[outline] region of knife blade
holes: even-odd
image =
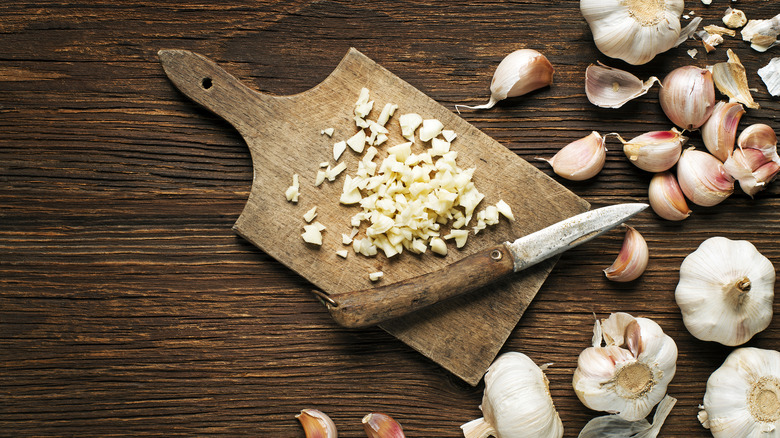
[[[521,271],[540,262],[586,242],[625,222],[647,208],[649,204],[639,203],[626,203],[596,209],[572,217],[510,242],[506,242],[468,256],[442,269],[395,283],[375,288],[335,294],[326,294],[321,291],[312,291],[320,298],[335,321],[346,328],[359,328],[371,326],[399,317],[442,301],[480,288],[508,275]]]

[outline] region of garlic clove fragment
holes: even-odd
[[[301,424],[304,430],[306,438],[337,438],[338,435],[336,427],[332,420],[324,413],[316,409],[303,409],[296,417]]]
[[[575,181],[582,181],[593,177],[601,171],[606,161],[606,151],[605,142],[606,136],[601,136],[598,132],[594,131],[587,136],[570,143],[557,152],[551,159],[537,158],[539,160],[548,162],[552,167],[555,173],[564,178]]]
[[[627,142],[618,137],[623,144],[623,151],[632,164],[646,171],[653,172],[662,172],[668,170],[676,164],[681,154],[682,146],[687,142],[688,138],[684,136],[674,128],[668,131],[654,131],[643,134]]]
[[[627,282],[635,280],[644,273],[648,263],[649,257],[648,245],[642,235],[633,227],[627,226],[627,229],[622,246],[617,258],[611,266],[603,271],[609,280],[619,282]]]
[[[708,153],[689,148],[682,153],[677,165],[677,179],[682,191],[689,200],[695,204],[706,207],[715,206],[727,198],[734,192],[734,180],[726,171],[722,163],[712,155]]]
[[[731,155],[735,145],[738,124],[745,111],[741,104],[737,102],[732,102],[726,103],[721,101],[716,104],[712,114],[701,128],[702,139],[707,150],[720,160],[725,162]]]
[[[653,76],[646,81],[642,81],[631,73],[598,63],[589,65],[586,70],[585,77],[585,89],[588,100],[595,105],[604,108],[619,108],[628,102],[647,93],[652,86],[660,81],[657,77]]]
[[[712,113],[715,103],[715,91],[712,73],[706,69],[702,69],[694,66],[683,66],[672,71],[664,78],[659,94],[659,100],[662,108],[667,117],[677,126],[686,130],[694,130],[703,125]]]
[[[363,417],[362,422],[365,432],[368,438],[405,438],[401,425],[389,415],[381,413],[369,413]]]
[[[676,178],[672,172],[666,171],[654,175],[650,182],[648,192],[649,203],[654,212],[663,218],[672,221],[678,221],[683,220],[690,216],[691,212]]]

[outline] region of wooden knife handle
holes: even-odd
[[[469,292],[498,280],[514,271],[513,257],[505,245],[501,244],[466,257],[442,269],[396,283],[369,289],[328,295],[324,301],[331,315],[338,324],[350,328],[366,327],[399,317],[434,304],[446,299]]]

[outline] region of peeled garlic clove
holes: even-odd
[[[677,166],[677,176],[678,182],[685,196],[695,204],[707,207],[716,205],[730,196],[734,189],[734,180],[725,170],[722,163],[716,158],[708,153],[689,148],[683,152]]]
[[[728,62],[718,63],[712,66],[712,76],[715,84],[720,91],[734,101],[740,102],[749,108],[756,109],[760,107],[753,99],[748,86],[746,72],[737,55],[731,49],[727,50]]]
[[[600,63],[589,65],[586,70],[585,79],[585,91],[590,102],[597,106],[605,108],[619,108],[629,101],[645,94],[659,79],[653,76],[644,82],[629,72],[606,66]]]
[[[641,169],[651,172],[661,172],[670,169],[678,160],[681,154],[682,146],[687,142],[688,138],[675,129],[668,131],[654,131],[643,134],[627,142],[623,141],[623,150],[630,162]]]
[[[776,96],[780,96],[780,57],[775,57],[767,65],[759,69],[758,73],[771,95]]]
[[[499,64],[493,76],[490,87],[491,95],[488,103],[476,106],[456,105],[456,109],[460,107],[475,109],[490,109],[498,102],[506,98],[520,96],[535,90],[552,84],[554,69],[552,65],[545,56],[533,49],[521,49],[507,55]]]
[[[721,161],[726,161],[734,149],[738,124],[741,118],[745,113],[744,109],[741,104],[734,102],[718,102],[715,107],[711,116],[701,128],[702,139],[708,151]]]
[[[761,53],[778,44],[777,38],[780,33],[780,13],[773,18],[766,20],[750,20],[741,32],[743,41],[749,41],[753,49]]]
[[[609,280],[620,282],[628,282],[637,279],[645,270],[647,266],[649,258],[649,253],[647,243],[640,233],[628,225],[622,246],[617,258],[611,266],[603,271]]]
[[[664,78],[659,94],[659,101],[664,112],[675,125],[687,130],[694,130],[703,125],[710,116],[714,108],[715,102],[715,94],[712,74],[707,70],[692,66],[683,66],[672,71]]]
[[[744,129],[738,138],[737,143],[740,148],[745,149],[757,149],[762,151],[769,159],[777,159],[777,137],[772,127],[765,124],[753,124]]]
[[[300,422],[305,432],[306,438],[337,438],[338,436],[335,424],[333,422],[327,415],[320,411],[315,409],[303,409],[296,417]]]
[[[552,166],[555,173],[564,178],[575,181],[580,181],[588,179],[598,174],[602,169],[606,161],[606,156],[605,137],[603,137],[595,131],[587,136],[566,145],[550,159],[538,158],[547,162]]]
[[[380,413],[370,413],[363,417],[362,421],[365,433],[370,438],[405,438],[401,425],[388,415]]]
[[[761,150],[752,148],[736,149],[732,156],[724,164],[724,169],[735,179],[739,182],[740,186],[745,193],[752,197],[757,193],[765,188],[768,183],[772,182],[780,171],[780,163],[767,158]]]
[[[651,207],[657,215],[665,219],[672,221],[680,221],[690,216],[691,212],[687,204],[683,193],[674,175],[669,171],[656,174],[651,180],[648,192],[649,202]]]
[[[704,241],[697,250],[687,256],[681,264],[679,282],[675,291],[675,299],[681,311],[685,326],[694,337],[704,341],[714,341],[729,346],[741,345],[768,326],[772,320],[775,276],[773,264],[757,250],[750,242],[742,240],[736,241],[721,237],[713,237]]]

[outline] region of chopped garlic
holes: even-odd
[[[337,253],[336,254],[341,257],[345,259],[346,259],[348,255],[348,251],[346,250],[339,250],[335,252]]]
[[[388,136],[385,134],[378,134],[375,141],[372,143],[377,146],[382,144],[388,140]]]
[[[317,206],[314,206],[302,216],[307,223],[311,223],[313,219],[317,216]]]
[[[362,153],[364,149],[366,141],[366,136],[365,131],[361,130],[354,135],[346,141],[346,144],[353,150],[358,153]]]
[[[450,151],[450,142],[437,138],[433,138],[431,141],[430,156],[441,156],[445,154]]]
[[[383,108],[376,122],[380,125],[384,126],[392,116],[398,107],[399,106],[395,104],[387,103]]]
[[[399,123],[402,129],[402,133],[403,137],[410,141],[414,141],[414,132],[420,125],[424,121],[420,115],[413,113],[407,114],[401,115],[399,119]]]
[[[443,237],[446,240],[455,239],[456,244],[457,248],[461,248],[465,245],[469,235],[469,232],[466,230],[451,230],[451,232]]]
[[[352,243],[353,241],[353,237],[355,236],[350,236],[342,233],[342,242],[344,245],[348,245]]]
[[[345,162],[341,162],[333,168],[328,168],[325,172],[326,176],[329,181],[334,181],[339,174],[343,172],[346,168],[347,166]]]
[[[315,182],[314,186],[320,186],[324,181],[325,180],[327,175],[325,171],[319,170],[316,175]]]
[[[335,130],[331,127],[332,128],[327,128],[320,131],[321,135],[326,135],[331,138]]]
[[[305,242],[317,245],[322,245],[322,235],[320,227],[316,223],[312,225],[304,225],[304,232],[301,236]]]
[[[299,185],[298,174],[293,174],[293,181],[291,186],[285,191],[286,199],[290,202],[297,203],[299,196]]]
[[[348,144],[344,141],[340,141],[336,143],[335,142],[333,149],[333,154],[334,160],[338,161],[341,156],[346,149],[347,145]]]
[[[438,237],[433,237],[430,242],[431,251],[439,255],[446,256],[447,250],[446,243],[442,239]]]
[[[510,207],[505,201],[501,200],[500,199],[496,205],[496,207],[499,213],[511,221],[514,221],[514,217]]]
[[[420,128],[419,135],[421,141],[428,141],[438,136],[441,132],[443,128],[443,124],[439,120],[435,119],[427,119],[422,122],[422,127]]]
[[[329,166],[329,163],[327,162],[321,162],[319,165],[320,168],[325,168]]]
[[[377,271],[379,272],[374,272],[369,274],[369,279],[373,282],[375,282],[381,279],[383,276],[384,275],[382,271]]]
[[[356,126],[360,128],[367,128],[370,126],[368,121],[360,117],[356,116],[355,115],[354,119]]]
[[[441,133],[443,137],[447,142],[452,143],[458,135],[452,130],[448,130],[444,129]]]

